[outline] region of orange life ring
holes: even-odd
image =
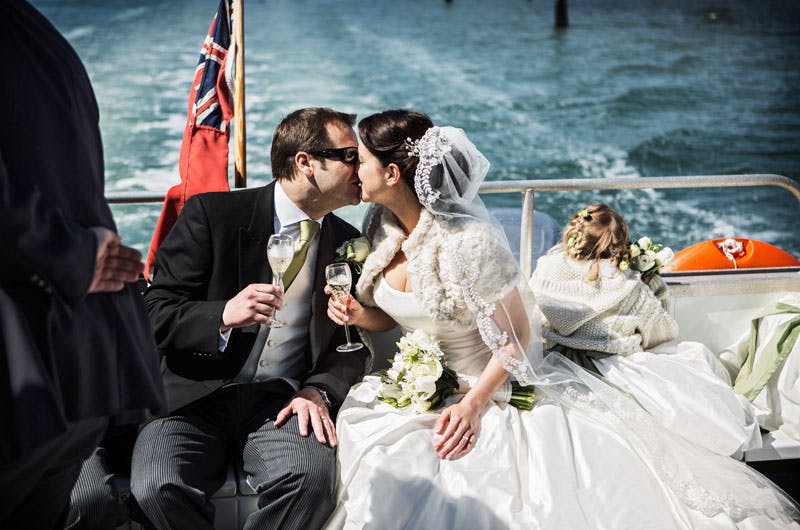
[[[741,268],[760,268],[800,266],[800,260],[787,252],[773,245],[757,240],[742,238],[718,238],[701,242],[688,247],[676,253],[669,266],[663,270],[668,271],[713,270]]]

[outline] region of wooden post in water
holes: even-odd
[[[555,9],[555,24],[556,28],[565,28],[569,26],[568,17],[568,4],[567,0],[556,0]]]
[[[235,188],[246,188],[246,144],[245,121],[245,79],[244,56],[245,49],[244,42],[244,25],[243,0],[233,0],[233,20],[235,45],[237,50],[235,61],[234,106],[234,166]]]

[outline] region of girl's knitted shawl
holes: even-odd
[[[564,253],[560,245],[538,260],[536,269],[529,282],[537,301],[543,323],[542,333],[549,347],[559,344],[571,348],[627,355],[675,338],[678,332],[677,324],[666,309],[666,286],[660,276],[654,276],[648,285],[642,282],[635,271],[622,272],[609,260],[600,260],[600,278],[594,284],[585,280],[591,262],[575,260]]]

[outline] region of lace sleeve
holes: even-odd
[[[520,283],[519,267],[508,245],[501,227],[483,222],[461,221],[462,225],[456,233],[459,235],[450,241],[450,247],[446,250],[457,260],[455,270],[461,277],[462,282],[469,281],[470,293],[465,292],[465,295],[472,297],[476,296],[488,302],[494,302],[503,298]]]
[[[542,356],[542,346],[540,326],[526,309],[535,307],[530,291],[518,281],[519,273],[510,275],[516,282],[509,281],[501,283],[496,295],[492,301],[488,301],[480,287],[486,287],[485,277],[493,278],[492,283],[497,284],[498,273],[502,277],[504,268],[499,271],[486,265],[478,266],[477,261],[469,262],[459,258],[459,268],[463,273],[461,284],[467,306],[475,316],[477,328],[484,342],[490,349],[501,366],[510,373],[521,384],[526,385],[533,384],[535,376],[531,365]]]

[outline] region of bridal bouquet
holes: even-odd
[[[389,370],[380,373],[380,388],[378,392],[378,399],[391,405],[396,408],[405,408],[411,406],[415,413],[429,412],[439,407],[447,397],[454,393],[460,387],[458,375],[443,363],[443,354],[437,342],[422,330],[416,330],[405,335],[397,344],[399,350],[390,362],[392,366]],[[514,381],[510,381],[510,393],[504,394],[502,388],[494,398],[507,403],[521,410],[530,410],[533,406],[535,398],[533,386],[523,386]]]
[[[523,386],[515,381],[511,381],[511,393],[509,401],[509,404],[514,407],[521,410],[532,410],[535,400],[534,386]]]
[[[397,408],[403,408],[411,406],[416,413],[426,412],[438,408],[448,396],[452,394],[459,386],[456,373],[442,362],[443,354],[437,342],[423,331],[418,329],[403,336],[397,344],[399,350],[391,361],[391,368],[380,374],[381,386],[377,398]]]
[[[641,278],[644,280],[654,275],[659,274],[662,268],[671,262],[674,254],[670,247],[666,247],[662,244],[656,244],[648,237],[642,237],[638,241],[631,243],[629,248],[631,259],[629,263],[626,259],[619,262],[620,269],[624,271],[630,268],[641,273]]]

